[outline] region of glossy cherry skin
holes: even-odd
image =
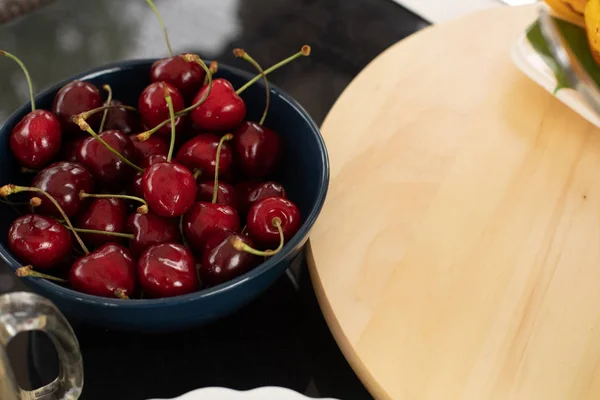
[[[164,243],[152,246],[145,251],[138,261],[137,266],[139,280],[145,295],[156,298],[170,297],[187,294],[198,290],[199,285],[194,257],[189,249],[181,244],[173,243]]]
[[[233,186],[227,183],[219,181],[217,185],[217,198],[216,203],[229,205],[237,209],[237,196],[235,190]],[[210,202],[212,201],[214,186],[214,181],[204,181],[197,184],[197,200],[200,201]]]
[[[119,290],[129,297],[134,291],[136,287],[136,269],[134,260],[128,250],[119,244],[109,243],[104,245],[97,250],[77,260],[72,266],[69,275],[69,284],[75,290],[92,295],[104,297],[117,297],[115,293]]]
[[[273,249],[279,246],[280,242],[280,238],[278,229],[273,223],[273,219],[277,217],[281,220],[281,225],[286,243],[299,229],[301,225],[301,216],[298,207],[292,202],[281,197],[269,197],[255,203],[249,210],[247,218],[247,231],[250,237],[256,242],[257,246],[264,248]]]
[[[64,142],[57,158],[62,161],[77,162],[77,154],[79,150],[80,145],[88,138],[81,136],[65,142]]]
[[[215,204],[208,202],[196,202],[190,210],[183,216],[183,229],[184,235],[192,249],[200,253],[203,249],[206,242],[210,236],[219,231],[226,230],[237,232],[240,230],[240,221],[237,211],[232,206],[221,204]]]
[[[184,143],[177,152],[176,159],[177,161],[191,170],[199,169],[205,180],[214,177],[216,164],[216,155],[220,137],[209,133],[204,133],[196,136]],[[219,176],[227,174],[233,162],[232,150],[229,144],[225,141],[221,147],[219,162]]]
[[[233,146],[235,159],[242,173],[247,176],[253,178],[265,178],[273,174],[279,165],[283,152],[283,142],[280,136],[275,132],[254,122],[246,121],[234,132]]]
[[[131,191],[134,195],[139,197],[143,197],[144,195],[142,184],[143,180],[144,172],[136,172],[133,178],[132,186]],[[155,155],[151,155],[142,159],[139,166],[145,170],[150,166],[157,163],[162,162],[167,162],[167,155],[157,154]]]
[[[115,190],[121,188],[133,174],[134,170],[120,158],[111,152],[99,141],[95,138],[89,136],[80,146],[77,153],[77,160],[90,171],[96,180],[102,187]],[[98,136],[130,161],[134,158],[134,149],[133,144],[128,136],[121,132],[116,130],[105,131]]]
[[[140,119],[137,113],[134,111],[123,108],[114,108],[108,110],[107,117],[105,121],[104,130],[118,130],[127,135],[136,134],[142,132],[142,127]],[[110,105],[122,105],[123,103],[118,100],[112,100]]]
[[[142,187],[144,198],[147,202],[150,209],[158,215],[165,217],[173,217],[182,215],[191,208],[194,203],[196,196],[196,183],[193,174],[186,168],[179,164],[171,162],[159,162],[148,167],[145,171],[142,180]]]
[[[252,190],[260,184],[262,183],[262,181],[253,179],[254,180],[244,180],[236,183],[235,185],[235,189],[239,199],[247,198]]]
[[[78,213],[84,203],[79,197],[80,190],[90,193],[94,191],[94,182],[91,174],[80,163],[66,162],[58,162],[52,164],[44,169],[37,173],[32,182],[32,186],[39,188],[47,192],[54,197],[67,216],[71,217]],[[35,209],[40,213],[55,216],[62,218],[61,215],[54,205],[48,200],[44,194],[38,193],[31,193],[31,197],[38,197],[42,200],[42,204]]]
[[[238,126],[243,120],[246,114],[246,107],[244,101],[236,94],[234,89],[230,82],[224,79],[219,78],[213,80],[213,85],[208,98],[204,103],[190,112],[190,117],[195,124],[201,129],[209,131],[224,132],[232,129]],[[208,84],[201,88],[192,101],[193,105],[203,98],[208,89]]]
[[[133,179],[130,187],[130,191],[132,195],[140,197],[144,196],[143,188],[142,184],[143,180],[144,172],[136,172],[133,177]],[[161,162],[167,162],[167,155],[156,154],[158,155],[152,155],[144,158],[139,165],[141,168],[146,169],[150,166],[156,163]]]
[[[147,86],[141,94],[138,100],[138,109],[144,124],[149,130],[170,117],[168,106],[164,97],[166,87],[172,99],[174,112],[182,110],[185,106],[183,96],[176,88],[169,84],[164,82],[155,82]],[[184,127],[184,117],[178,117],[175,119],[176,133],[181,134]],[[169,122],[156,132],[163,135],[171,135],[171,123]]]
[[[254,244],[251,238],[229,231],[221,231],[215,233],[207,240],[202,253],[202,261],[199,268],[199,273],[202,281],[212,286],[228,281],[248,271],[256,266],[259,262],[259,257],[244,251],[236,250],[232,245],[232,240],[238,238],[248,245],[254,248]]]
[[[79,228],[121,233],[125,233],[125,223],[127,216],[127,204],[121,199],[112,198],[108,199],[104,198],[96,198],[91,200],[87,207],[79,214],[75,225]],[[85,243],[98,247],[110,242],[123,242],[122,238],[106,235],[99,234],[79,233]]]
[[[276,196],[284,198],[287,198],[286,192],[283,186],[279,183],[271,181],[261,183],[257,184],[250,190],[244,193],[244,195],[238,195],[239,203],[239,211],[246,214],[252,205],[256,202],[266,198]]]
[[[10,226],[8,234],[8,244],[11,251],[21,263],[32,265],[36,270],[44,270],[52,268],[67,260],[70,254],[72,245],[71,236],[70,232],[63,226],[55,220],[38,214],[29,214],[17,218]]]
[[[186,100],[190,100],[203,85],[205,76],[205,72],[203,68],[195,62],[190,62],[185,60],[180,56],[175,56],[156,61],[152,64],[150,75],[152,82],[166,82],[179,90]]]
[[[135,257],[139,257],[145,250],[151,246],[162,243],[171,242],[179,242],[181,239],[177,220],[160,217],[150,211],[148,214],[132,213],[127,220],[127,231],[133,234],[135,238],[130,241],[130,250]]]
[[[151,137],[144,141],[140,141],[137,139],[137,135],[130,135],[129,137],[134,147],[135,151],[135,160],[140,161],[147,157],[154,155],[162,155],[166,157],[168,153],[169,147],[169,142],[163,137],[156,135],[151,136]]]
[[[78,81],[74,81],[67,84],[60,89],[54,99],[52,107],[52,111],[58,118],[65,133],[81,133],[87,135],[87,133],[82,131],[76,124],[71,121],[71,116],[103,106],[103,102],[102,97],[98,88],[89,82]],[[86,120],[92,127],[96,126],[102,117],[102,113],[96,113]]]
[[[10,136],[10,147],[14,156],[21,166],[33,169],[40,169],[49,164],[60,149],[62,137],[61,125],[57,118],[51,113],[45,110],[36,110],[27,114],[13,129]]]

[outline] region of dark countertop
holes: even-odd
[[[85,386],[82,399],[145,399],[153,397],[173,397],[200,387],[219,386],[241,389],[272,385],[287,387],[314,397],[321,396],[349,399],[370,399],[336,345],[319,310],[305,265],[301,264],[294,267],[260,298],[234,315],[211,325],[191,331],[168,335],[145,335],[106,331],[73,323],[80,342],[85,364]],[[263,65],[270,65],[296,51],[306,42],[314,49],[311,57],[292,64],[271,76],[272,81],[296,98],[319,123],[354,76],[379,53],[402,38],[426,26],[426,22],[389,0],[156,0],[157,5],[164,17],[175,52],[189,51],[225,63],[249,68],[230,54],[231,48],[242,47]],[[160,27],[144,0],[98,0],[94,1],[58,0],[25,16],[0,26],[0,47],[18,55],[28,66],[37,92],[57,81],[95,66],[121,59],[163,57],[167,53]],[[27,389],[51,380],[56,369],[53,351],[44,338],[34,340],[27,336],[17,337],[8,349],[20,383]],[[0,121],[27,100],[27,88],[21,72],[10,60],[0,60]],[[7,266],[0,264],[0,294],[25,288],[15,280]]]

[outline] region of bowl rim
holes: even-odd
[[[315,203],[298,231],[291,240],[284,245],[282,251],[253,269],[231,280],[212,287],[184,295],[155,299],[128,299],[108,298],[82,293],[43,279],[36,279],[34,284],[63,298],[86,304],[100,304],[105,306],[138,307],[146,308],[164,305],[176,305],[214,296],[232,289],[260,275],[273,268],[287,257],[293,249],[297,247],[308,234],[323,207],[329,186],[330,172],[329,157],[325,143],[318,127],[303,107],[287,93],[269,82],[270,90],[281,98],[305,120],[316,139],[319,148],[323,170],[319,178],[319,192]],[[100,66],[60,81],[48,87],[35,96],[35,100],[48,96],[73,80],[87,80],[118,72],[127,69],[134,69],[144,66],[151,66],[159,58],[143,58],[117,61]],[[30,101],[28,101],[12,113],[0,127],[0,132],[16,125],[17,121],[30,110]],[[1,242],[0,244],[0,258],[4,261],[14,270],[22,265]],[[223,70],[250,80],[254,75],[246,71],[220,63],[219,71]],[[264,87],[264,82],[259,81],[255,83]],[[31,281],[36,278],[24,278]]]

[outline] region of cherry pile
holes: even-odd
[[[242,49],[233,50],[235,55],[251,63],[260,73],[237,90],[228,80],[213,76],[219,67],[213,62],[209,67],[195,54],[173,54],[165,31],[170,57],[155,61],[150,72],[150,83],[139,95],[136,108],[113,98],[112,88],[106,84],[100,89],[90,82],[73,81],[61,88],[55,96],[51,110],[36,109],[30,78],[26,68],[18,58],[4,50],[0,53],[18,63],[29,82],[32,110],[12,130],[9,141],[12,153],[24,172],[32,177],[29,186],[9,184],[0,187],[1,198],[27,191],[26,213],[12,222],[8,234],[8,245],[15,256],[25,265],[17,270],[17,275],[54,280],[86,294],[127,299],[179,296],[230,280],[248,271],[279,251],[299,230],[302,220],[298,207],[289,199],[283,185],[275,181],[284,150],[281,135],[265,126],[269,103],[269,86],[265,75],[297,58],[309,55],[311,49],[306,45],[296,54],[265,70]],[[246,105],[240,94],[260,78],[266,86],[265,110],[259,122],[246,120]],[[157,15],[162,26],[162,21],[151,1],[147,0]],[[7,199],[2,201],[14,205],[22,204]]]

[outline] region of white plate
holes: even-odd
[[[265,387],[247,391],[236,391],[231,389],[212,387],[214,388],[205,388],[196,390],[170,400],[312,400],[307,397],[288,389],[277,387]],[[165,399],[149,399],[152,400],[167,400]],[[324,400],[337,400],[329,398]]]
[[[511,51],[511,57],[516,66],[530,78],[552,94],[556,86],[556,80],[552,71],[547,65],[541,57],[534,49],[529,42],[524,33]],[[560,89],[555,96],[561,101],[595,126],[600,127],[600,118],[584,100],[578,92],[572,89]]]

